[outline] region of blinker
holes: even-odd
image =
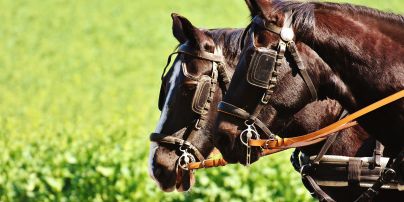
[[[203,75],[205,76],[201,76],[198,82],[193,99],[192,104],[192,109],[195,113],[199,114],[203,114],[208,112],[204,110],[206,104],[208,100],[210,95],[211,83],[211,79],[209,76]]]
[[[277,56],[277,51],[271,49],[260,47],[256,48],[254,52],[248,69],[247,76],[247,80],[251,85],[266,89],[269,88],[275,67],[276,60]]]

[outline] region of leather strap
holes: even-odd
[[[306,180],[313,189],[316,195],[320,202],[336,202],[330,196],[323,191],[311,176],[307,175],[302,175],[302,180]]]
[[[310,92],[312,97],[312,101],[314,101],[318,99],[318,97],[317,92],[312,80],[308,73],[299,53],[297,50],[296,44],[292,41],[289,41],[287,45],[289,51],[293,57],[296,64],[302,77],[306,84]]]
[[[323,156],[324,156],[331,146],[335,141],[339,133],[336,133],[327,138],[326,142],[325,142],[317,156],[316,156],[312,162],[314,164],[319,164],[320,161]],[[340,120],[348,115],[349,113],[348,111],[344,109],[340,115],[338,120]]]
[[[216,55],[216,54],[204,51],[196,51],[191,48],[186,42],[185,44],[181,45],[178,50],[177,52],[180,53],[186,54],[197,58],[206,60],[220,63],[225,61],[223,56],[221,55]]]
[[[327,138],[327,139],[320,151],[313,161],[312,163],[315,164],[320,164],[318,163],[322,160],[321,159],[326,153],[331,146],[335,141],[338,134],[334,134]]]
[[[273,133],[270,130],[261,120],[254,116],[252,116],[246,111],[240,108],[226,102],[222,101],[221,101],[218,106],[218,111],[223,113],[231,115],[239,118],[243,120],[249,120],[251,121],[267,135],[267,137],[274,137]]]
[[[197,162],[189,163],[188,168],[189,170],[193,170],[205,168],[209,168],[216,167],[225,166],[228,164],[223,158],[219,158],[217,159],[207,159],[203,161],[199,162]],[[284,151],[284,149],[277,149],[279,150],[273,149],[266,149],[261,152],[262,157],[263,156],[265,156]]]
[[[375,149],[374,152],[373,157],[374,159],[372,167],[377,167],[381,165],[380,162],[381,157],[383,154],[384,146],[378,141],[376,141]]]
[[[255,140],[253,139],[249,140],[249,146],[260,146],[264,148],[278,149],[285,148],[289,148],[300,147],[310,145],[311,141],[315,140],[319,138],[324,138],[335,132],[339,131],[343,129],[348,125],[354,124],[354,122],[350,122],[364,115],[377,109],[400,99],[404,97],[404,89],[398,92],[366,107],[330,125],[317,131],[301,136],[290,138],[276,138],[275,140],[271,139],[266,140],[260,139],[262,140]]]
[[[156,142],[169,144],[173,145],[184,146],[192,151],[193,154],[197,157],[199,161],[203,161],[205,159],[198,149],[189,142],[185,140],[175,137],[173,137],[177,134],[184,133],[186,129],[187,128],[183,128],[175,133],[173,135],[169,136],[163,134],[157,133],[152,133],[150,136],[150,140]]]
[[[358,186],[360,182],[361,170],[362,165],[362,161],[359,159],[351,158],[348,163],[348,184],[351,186]]]
[[[404,149],[402,149],[400,153],[395,157],[397,158],[390,158],[388,163],[387,164],[385,169],[382,173],[378,180],[374,183],[372,187],[368,188],[364,193],[355,200],[355,202],[361,202],[370,201],[377,195],[383,184],[387,183],[394,179],[396,176],[396,170],[400,169],[399,165],[404,161]]]

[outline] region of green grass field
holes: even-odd
[[[159,116],[157,101],[159,78],[167,56],[177,44],[171,34],[171,12],[177,12],[187,17],[197,26],[212,28],[217,27],[244,27],[248,22],[248,13],[243,0],[180,0],[172,1],[150,0],[124,0],[120,1],[96,0],[75,1],[59,0],[26,1],[18,0],[2,0],[0,4],[0,192],[0,201],[190,201],[246,201],[308,201],[312,200],[289,163],[289,152],[269,157],[248,168],[237,165],[197,172],[197,184],[190,193],[162,193],[147,175],[148,136],[153,130]],[[404,2],[400,0],[379,1],[373,0],[352,1],[386,10],[391,9],[396,12],[404,12]]]

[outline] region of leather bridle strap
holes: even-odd
[[[311,94],[312,98],[313,101],[318,99],[318,97],[316,89],[306,69],[299,53],[296,46],[295,42],[292,40],[288,41],[281,41],[280,44],[283,42],[287,44],[287,48],[288,50],[291,54],[298,68],[299,72],[306,84]],[[285,13],[285,18],[284,27],[280,27],[272,23],[266,25],[266,21],[262,18],[258,16],[254,17],[252,21],[254,24],[268,31],[272,32],[276,34],[281,35],[282,29],[285,28],[291,28],[292,15],[290,12],[286,12],[288,13]],[[283,57],[283,53],[282,51],[278,52],[281,54],[281,60]]]
[[[308,73],[306,68],[305,67],[300,55],[297,49],[296,45],[294,41],[291,41],[287,43],[287,46],[289,51],[293,57],[296,64],[302,77],[306,84],[311,94],[313,102],[314,101],[318,99],[318,97],[317,92],[312,80]]]
[[[213,62],[215,62],[218,64],[217,67],[219,75],[222,79],[222,80],[225,85],[226,89],[228,88],[228,84],[230,83],[230,79],[227,72],[225,67],[224,64],[225,59],[223,55],[219,55],[212,53],[204,51],[199,51],[197,52],[192,49],[189,45],[185,44],[181,46],[180,46],[177,52],[175,53],[180,53],[192,56],[193,57]]]
[[[270,149],[276,149],[291,148],[307,146],[311,144],[313,140],[314,141],[320,138],[325,138],[334,133],[341,130],[347,126],[347,125],[352,124],[351,120],[352,121],[379,108],[396,101],[404,97],[404,89],[398,92],[366,107],[330,125],[317,131],[301,136],[290,138],[283,138],[269,139],[265,140],[263,139],[259,140],[249,139],[249,146],[256,146],[265,148]]]
[[[170,65],[172,58],[173,55],[181,53],[184,54],[201,59],[214,62],[221,64],[223,64],[225,60],[223,56],[208,52],[204,51],[196,51],[192,50],[187,43],[186,43],[179,46],[177,51],[175,51],[168,56],[167,62],[163,70],[163,72],[161,76],[161,79],[163,79],[166,72],[167,67]],[[220,76],[222,76],[224,82],[229,82],[230,80],[223,65],[219,65],[218,69],[219,71]]]
[[[242,109],[231,104],[223,101],[221,101],[218,106],[218,112],[219,112],[233,116],[239,118],[243,120],[249,120],[251,121],[259,128],[269,137],[273,137],[274,136],[272,132],[270,130],[261,120],[254,116],[249,113],[243,109]]]
[[[194,57],[197,58],[220,63],[225,61],[223,56],[221,55],[216,55],[216,54],[205,51],[195,51],[186,43],[179,47],[177,52],[180,53],[186,54]]]
[[[183,128],[170,136],[158,133],[152,133],[150,136],[150,141],[169,144],[173,145],[184,146],[188,149],[190,149],[194,155],[198,158],[198,160],[202,161],[205,159],[198,149],[189,142],[185,140],[176,137],[174,136],[185,132],[187,128]]]

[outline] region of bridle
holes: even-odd
[[[291,28],[292,17],[291,12],[286,12],[284,25],[282,28],[272,24],[268,24],[261,18],[257,16],[254,18],[250,27],[250,36],[254,44],[254,29],[257,26],[280,35],[277,51],[266,48],[258,48],[254,45],[255,49],[247,71],[247,82],[252,85],[265,90],[264,94],[254,112],[251,114],[245,110],[224,101],[220,102],[218,107],[218,111],[225,114],[244,120],[247,128],[241,132],[240,137],[241,141],[247,148],[246,165],[250,164],[251,147],[260,147],[263,149],[279,149],[296,148],[310,145],[321,141],[338,131],[351,127],[357,124],[354,120],[370,112],[400,99],[404,98],[404,89],[398,92],[380,100],[357,111],[324,128],[308,134],[296,137],[288,138],[280,138],[275,136],[257,116],[266,104],[267,105],[277,83],[278,69],[281,66],[286,50],[290,52],[298,68],[299,72],[307,86],[312,96],[313,101],[317,99],[317,92],[311,79],[307,73],[295,44],[293,40],[294,34]],[[362,193],[355,201],[369,201],[376,195],[383,185],[391,181],[396,178],[399,167],[404,158],[404,148],[395,158],[390,158],[384,168],[379,177],[372,186]],[[335,201],[324,192],[321,189],[312,178],[308,175],[309,171],[305,171],[305,168],[311,166],[303,166],[300,171],[304,179],[306,178],[322,201]],[[327,149],[328,145],[332,144],[333,138],[331,137],[327,141],[323,148],[319,155],[313,161],[318,162]],[[270,139],[260,139],[260,136],[255,127],[256,126],[261,129]],[[380,156],[376,153],[375,158],[375,162],[379,161]],[[358,169],[351,168],[352,172],[357,174]],[[353,165],[360,165],[355,162]]]
[[[276,137],[266,125],[258,118],[257,118],[263,108],[268,104],[271,97],[277,84],[277,77],[279,73],[279,69],[285,58],[285,52],[288,51],[292,56],[297,66],[298,70],[309,90],[313,100],[317,100],[317,92],[313,82],[307,72],[296,46],[295,42],[293,41],[294,35],[292,27],[292,13],[288,11],[285,15],[285,20],[283,28],[273,24],[267,24],[264,19],[258,16],[254,17],[250,26],[249,27],[249,36],[252,41],[255,48],[247,73],[247,81],[250,85],[266,90],[253,113],[250,113],[243,109],[224,101],[219,102],[218,111],[220,112],[246,121],[244,123],[247,128],[241,133],[240,138],[243,144],[247,146],[247,152],[246,165],[250,164],[249,160],[251,150],[248,143],[250,139],[260,139],[255,126],[262,130],[269,139],[275,139]],[[280,37],[276,51],[268,47],[261,47],[257,48],[254,43],[254,28],[259,27],[274,33],[280,36]]]
[[[169,55],[167,62],[162,74],[162,81],[163,79],[167,68],[171,62],[171,57],[176,54],[180,54],[181,58],[185,55],[211,62],[211,72],[210,76],[204,75],[197,77],[192,75],[187,71],[186,64],[181,60],[181,67],[183,75],[189,79],[193,85],[196,85],[195,93],[192,102],[192,109],[198,116],[194,123],[179,130],[170,135],[159,133],[152,133],[150,136],[150,141],[178,146],[178,150],[181,154],[177,161],[177,170],[179,166],[184,170],[188,170],[188,164],[191,163],[196,162],[196,160],[202,161],[206,160],[203,155],[196,146],[195,146],[190,142],[186,140],[186,137],[190,137],[194,133],[206,127],[207,125],[208,112],[210,108],[216,88],[218,82],[222,82],[224,85],[224,91],[227,90],[227,86],[230,81],[225,68],[224,61],[225,61],[223,56],[216,53],[212,53],[205,51],[195,51],[186,43],[178,47],[178,50]],[[160,110],[161,110],[165,101],[164,90],[160,89],[159,106]],[[179,138],[181,135],[184,139]],[[188,136],[184,136],[187,132]]]

